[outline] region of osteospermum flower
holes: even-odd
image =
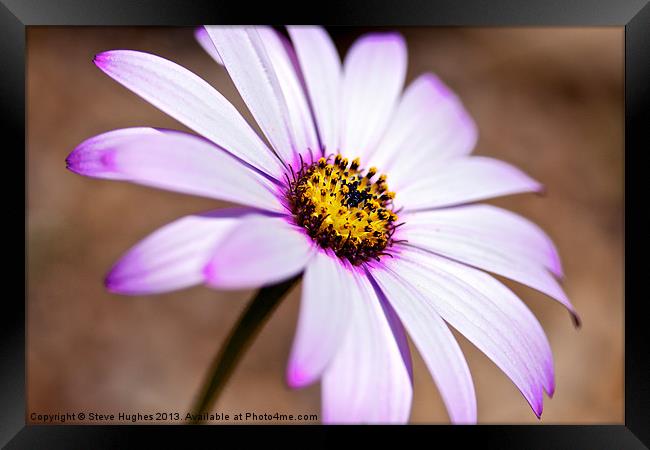
[[[453,423],[476,423],[475,389],[467,363],[448,325],[459,331],[501,368],[522,393],[538,417],[542,412],[543,393],[554,394],[554,373],[550,346],[539,322],[516,295],[486,271],[529,286],[562,303],[578,319],[556,279],[563,276],[559,256],[549,237],[533,223],[504,209],[472,202],[510,194],[541,191],[542,186],[517,168],[492,158],[469,156],[477,140],[477,128],[457,97],[433,74],[421,75],[402,91],[408,61],[404,39],[396,33],[372,33],[355,41],[342,63],[326,31],[317,27],[288,27],[290,41],[269,27],[206,27],[197,32],[198,41],[226,69],[269,144],[259,137],[231,104],[209,84],[186,69],[152,54],[121,49],[98,54],[93,61],[105,73],[202,136],[145,127],[114,130],[86,140],[67,157],[69,170],[91,177],[122,180],[238,203],[244,206],[184,217],[157,230],[126,253],[107,275],[106,286],[112,292],[131,295],[160,293],[203,283],[218,289],[252,288],[279,282],[304,271],[300,315],[287,371],[287,383],[300,388],[321,379],[323,422],[407,422],[412,400],[412,368],[406,333],[410,335],[436,383]]]

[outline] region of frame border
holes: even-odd
[[[650,0],[539,0],[523,4],[518,0],[466,1],[402,0],[398,9],[388,0],[331,1],[317,10],[309,3],[284,9],[275,4],[257,4],[252,8],[246,4],[214,0],[195,0],[190,4],[181,0],[0,0],[0,53],[3,57],[0,88],[3,136],[8,145],[4,156],[16,167],[24,163],[24,197],[11,196],[17,209],[24,208],[24,300],[27,296],[27,163],[17,150],[26,144],[25,27],[32,25],[200,25],[205,23],[312,23],[358,25],[501,26],[625,26],[625,216],[634,213],[634,206],[645,200],[637,188],[646,169],[650,141]],[[499,448],[640,449],[650,445],[650,355],[647,346],[648,330],[642,310],[643,299],[630,294],[642,293],[645,266],[628,262],[625,267],[625,425],[511,425],[378,427],[254,426],[254,430],[276,438],[288,432],[298,439],[304,436],[309,442],[330,443],[332,435],[351,431],[362,439],[379,438],[386,444],[395,433],[402,444],[404,438],[445,437],[460,443],[474,443]],[[6,299],[1,321],[0,357],[3,362],[0,391],[4,413],[0,421],[0,443],[8,448],[40,448],[46,443],[48,448],[103,448],[126,447],[139,438],[169,446],[187,444],[189,438],[221,439],[226,432],[247,442],[251,435],[247,428],[229,425],[217,427],[180,427],[160,425],[150,429],[144,425],[112,426],[26,425],[25,333],[26,303],[18,294]],[[645,222],[628,217],[625,221],[625,260],[637,257],[640,261],[649,251]],[[7,192],[13,192],[15,184],[3,176]],[[18,179],[21,173],[13,171]]]

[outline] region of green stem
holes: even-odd
[[[303,274],[299,274],[291,279],[278,284],[266,286],[260,289],[244,311],[228,337],[214,359],[202,386],[200,393],[192,409],[193,424],[202,422],[201,415],[209,412],[231,375],[239,360],[286,293],[295,285]]]

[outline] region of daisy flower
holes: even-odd
[[[184,217],[157,230],[126,253],[109,272],[105,284],[111,292],[130,295],[162,293],[203,283],[218,289],[246,289],[274,284],[303,273],[300,313],[286,374],[287,384],[295,388],[322,381],[322,420],[326,423],[406,423],[410,415],[413,385],[408,333],[438,387],[452,423],[476,423],[477,415],[475,392],[468,365],[449,326],[455,328],[484,353],[513,381],[538,417],[542,414],[543,392],[554,393],[554,371],[550,345],[539,322],[521,300],[489,272],[534,288],[566,306],[577,322],[577,315],[557,280],[563,273],[555,245],[539,227],[517,214],[476,201],[512,194],[541,191],[542,185],[512,165],[487,157],[469,156],[477,141],[477,129],[458,97],[433,74],[421,74],[404,89],[407,60],[406,41],[397,33],[370,33],[355,41],[342,64],[334,44],[321,27],[288,26],[288,38],[269,27],[206,26],[195,33],[200,44],[226,69],[264,136],[258,135],[228,100],[199,76],[172,62],[151,54],[123,49],[97,54],[93,62],[110,77],[199,134],[145,127],[114,130],[85,140],[66,158],[69,170],[89,177],[127,181],[232,202],[241,206]]]

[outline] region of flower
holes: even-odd
[[[474,386],[467,363],[448,325],[459,331],[501,368],[522,393],[538,417],[542,414],[543,392],[554,394],[554,373],[551,349],[541,325],[521,300],[487,271],[532,287],[564,305],[577,321],[577,315],[556,279],[563,276],[558,252],[549,237],[529,220],[497,207],[474,202],[494,197],[542,190],[542,186],[517,168],[489,157],[470,156],[477,139],[477,128],[456,95],[431,73],[419,76],[402,93],[408,61],[405,40],[397,33],[371,33],[354,42],[342,65],[335,47],[322,27],[288,26],[290,40],[269,27],[207,26],[196,31],[199,42],[226,69],[268,142],[268,146],[224,97],[197,75],[161,57],[136,51],[116,50],[97,54],[93,62],[106,74],[202,136],[148,127],[113,130],[84,141],[67,158],[68,169],[85,176],[126,181],[233,202],[244,206],[188,216],[166,225],[135,245],[116,263],[105,280],[109,291],[130,295],[160,293],[203,283],[218,289],[250,288],[279,282],[304,271],[300,316],[287,370],[287,383],[299,388],[322,379],[322,421],[329,423],[403,423],[408,420],[412,397],[412,367],[406,335],[407,331],[434,379],[453,423],[475,423],[477,418]]]

